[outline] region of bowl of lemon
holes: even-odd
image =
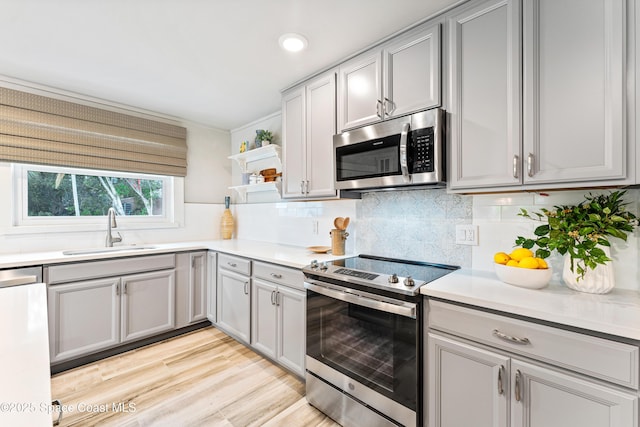
[[[511,253],[499,252],[494,255],[495,271],[499,279],[508,284],[525,288],[538,289],[545,287],[550,281],[552,274],[552,269],[549,267],[544,259],[537,258],[533,252],[526,248],[516,248]]]

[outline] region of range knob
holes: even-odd
[[[391,283],[398,283],[399,281],[398,276],[394,273],[388,278],[388,282]]]
[[[320,265],[320,270],[325,271],[328,269],[328,266],[326,262],[325,262]]]
[[[409,287],[413,287],[415,285],[415,281],[413,280],[411,276],[408,276],[403,282],[405,286]]]
[[[319,265],[317,260],[312,260],[310,264],[310,267],[313,269],[317,269]]]

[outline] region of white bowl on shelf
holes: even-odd
[[[551,268],[543,269],[532,269],[508,266],[500,264],[494,264],[496,273],[498,277],[502,282],[523,288],[536,289],[544,288],[549,282],[553,273]]]

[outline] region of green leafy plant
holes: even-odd
[[[256,140],[261,141],[267,141],[271,142],[273,140],[273,136],[272,131],[259,129],[260,130],[256,130]]]
[[[609,236],[627,241],[627,233],[631,233],[638,224],[637,216],[626,210],[627,203],[623,202],[623,197],[627,191],[613,191],[608,194],[594,196],[590,194],[579,205],[554,206],[554,210],[541,209],[542,212],[529,213],[525,208],[517,215],[539,221],[546,221],[546,224],[540,225],[534,230],[535,238],[526,238],[518,235],[515,244],[530,249],[537,245],[535,253],[538,258],[547,258],[554,250],[563,255],[568,254],[571,259],[571,271],[577,274],[577,280],[583,279],[588,268],[595,269],[599,264],[603,265],[611,260],[600,246],[610,246]]]

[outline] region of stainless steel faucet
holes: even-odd
[[[116,214],[115,210],[112,206],[108,211],[107,217],[108,223],[105,244],[106,247],[113,247],[113,243],[122,242],[122,236],[117,231],[118,237],[112,237],[112,228],[117,228],[116,218]]]

